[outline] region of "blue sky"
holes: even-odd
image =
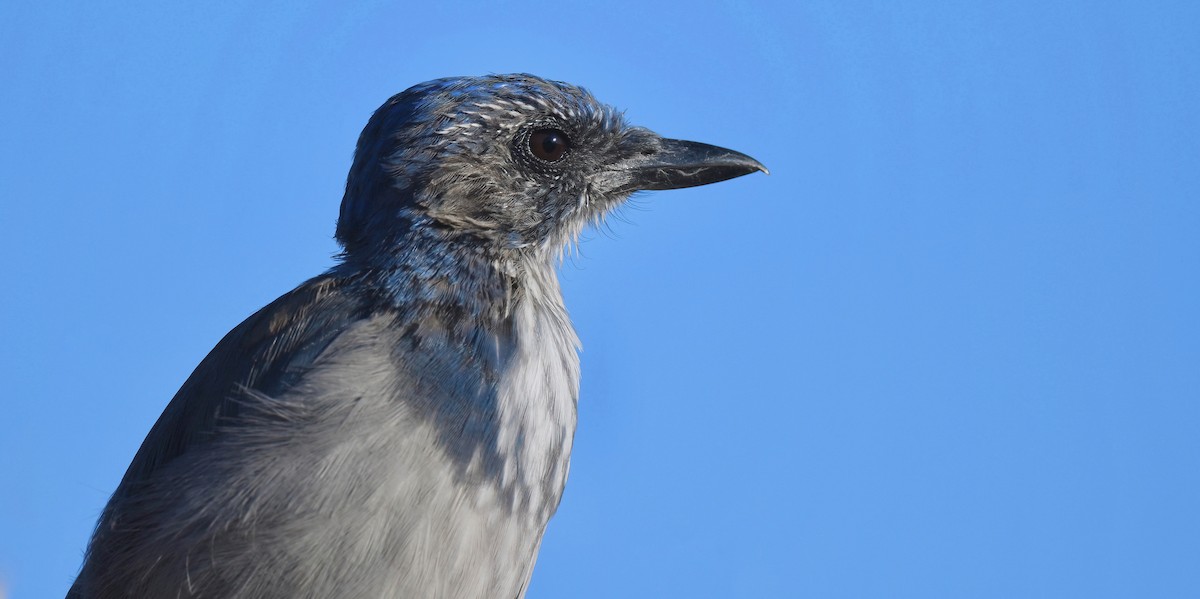
[[[6,259],[0,306],[4,417],[0,419],[0,578],[12,597],[60,597],[72,580],[94,520],[152,422],[191,370],[221,336],[253,311],[331,264],[333,228],[354,141],[370,113],[393,92],[441,75],[523,71],[584,85],[636,122],[670,136],[723,145],[754,155],[773,171],[709,187],[641,195],[606,232],[593,232],[561,270],[567,302],[584,344],[580,423],[568,491],[546,537],[528,597],[1200,597],[1200,52],[1200,4],[1188,2],[724,2],[703,6],[615,2],[586,6],[516,3],[407,6],[387,2],[0,3],[0,116],[0,246]]]

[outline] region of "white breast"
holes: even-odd
[[[557,506],[566,480],[576,421],[576,409],[579,381],[578,339],[563,305],[556,274],[552,267],[528,268],[523,272],[523,295],[513,307],[514,351],[502,376],[497,401],[500,434],[497,446],[501,454],[513,457],[506,463],[502,477],[504,487],[514,485],[535,490],[527,505],[516,505],[517,509],[548,519]]]

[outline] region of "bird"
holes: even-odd
[[[224,336],[189,376],[153,425],[99,517],[68,599],[102,599],[124,597],[250,598],[363,597],[519,599],[524,596],[547,524],[559,505],[567,479],[577,414],[580,345],[563,302],[556,271],[566,249],[636,191],[697,187],[768,169],[750,156],[721,147],[665,137],[627,122],[623,113],[599,101],[585,88],[525,73],[433,79],[394,95],[373,113],[357,141],[334,233],[341,250],[335,265],[256,312]]]

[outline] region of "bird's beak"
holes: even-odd
[[[703,185],[723,181],[758,171],[769,174],[766,167],[750,156],[728,149],[703,143],[671,139],[659,139],[653,151],[643,152],[623,162],[620,167],[625,179],[616,191],[676,189]]]

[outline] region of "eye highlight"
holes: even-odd
[[[570,142],[568,137],[562,130],[547,128],[534,131],[528,138],[529,151],[537,158],[547,162],[556,162],[562,159],[570,147]]]

